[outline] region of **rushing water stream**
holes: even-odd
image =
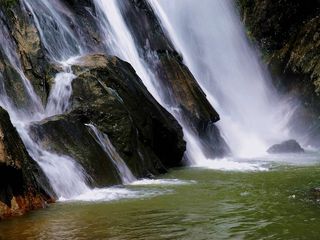
[[[88,130],[114,164],[124,185],[107,188],[91,189],[87,184],[88,175],[73,158],[47,151],[30,136],[29,126],[35,122],[67,112],[72,91],[72,82],[76,76],[72,73],[72,64],[89,51],[82,42],[72,15],[60,1],[38,0],[23,0],[24,5],[33,17],[49,59],[61,67],[61,72],[56,74],[47,103],[44,107],[29,81],[23,72],[14,41],[10,38],[9,30],[0,21],[0,50],[20,76],[25,93],[31,100],[24,109],[18,109],[6,93],[2,74],[0,72],[0,105],[6,108],[29,153],[43,169],[60,201],[48,208],[0,224],[0,240],[31,239],[156,239],[318,239],[319,203],[310,197],[309,190],[320,184],[320,155],[313,153],[298,155],[279,155],[269,156],[264,153],[268,146],[290,136],[286,123],[290,117],[292,106],[276,95],[268,83],[269,78],[245,36],[244,30],[229,0],[202,0],[201,4],[195,0],[148,0],[161,21],[162,26],[207,95],[211,103],[221,115],[220,127],[234,154],[233,158],[215,159],[207,158],[199,144],[199,138],[194,135],[187,124],[183,121],[184,117],[171,100],[163,99],[167,94],[146,62],[139,55],[139,50],[116,0],[94,0],[101,32],[104,37],[105,51],[118,56],[132,65],[153,97],[177,119],[183,127],[187,148],[186,155],[194,166],[183,169],[176,169],[158,179],[143,179],[137,180],[115,149],[108,137],[93,125],[87,124]]]

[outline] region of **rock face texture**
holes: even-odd
[[[79,161],[93,179],[93,186],[104,186],[119,183],[120,179],[113,163],[103,151],[96,141],[90,130],[85,124],[93,124],[103,133],[107,135],[119,154],[133,172],[136,177],[144,177],[165,172],[167,168],[181,166],[182,157],[186,147],[183,137],[182,129],[173,117],[158,104],[152,97],[136,74],[133,68],[127,63],[115,57],[107,57],[101,54],[83,56],[73,67],[73,72],[77,76],[72,85],[73,91],[70,112],[64,115],[58,116],[33,125],[32,129],[41,142],[45,144],[49,150],[53,150],[58,153],[69,154]]]
[[[28,79],[42,102],[46,102],[49,89],[49,84],[52,80],[56,71],[45,55],[45,50],[42,45],[39,34],[31,14],[26,11],[24,5],[19,1],[2,0],[0,3],[2,5],[0,9],[0,21],[2,30],[5,34],[2,40],[2,44],[6,45],[7,49],[7,54],[0,51],[0,70],[3,64],[3,76],[8,95],[14,100],[14,104],[21,108],[31,104],[29,96],[27,94],[27,89],[24,88],[21,82],[24,81],[22,74]]]
[[[284,153],[303,153],[304,151],[304,150],[299,144],[296,140],[288,140],[278,144],[276,144],[270,147],[267,151],[267,152],[271,154]]]
[[[320,91],[320,8],[320,2],[317,0],[312,0],[305,2],[297,0],[260,0],[256,1],[252,0],[238,0],[239,5],[242,18],[248,30],[248,34],[257,44],[262,49],[264,59],[268,64],[270,69],[274,76],[274,83],[277,88],[284,93],[288,93],[292,96],[301,99],[301,104],[304,108],[297,112],[295,117],[296,125],[303,126],[306,121],[310,123],[308,127],[304,126],[308,132],[302,132],[300,133],[310,135],[310,144],[317,142],[320,136],[319,131],[318,117],[320,113],[320,99],[319,95]]]
[[[30,210],[45,207],[47,202],[52,202],[51,190],[49,186],[46,178],[42,173],[38,166],[28,154],[16,130],[11,123],[8,113],[0,107],[0,220],[12,216],[20,215]]]

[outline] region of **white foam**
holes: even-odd
[[[268,171],[268,167],[264,166],[265,161],[260,163],[254,162],[244,161],[240,159],[224,158],[220,159],[212,159],[202,160],[199,164],[194,167],[197,167],[211,169],[215,170],[234,171]]]
[[[62,202],[73,202],[77,201],[84,202],[107,202],[119,200],[124,199],[134,199],[141,198],[152,197],[163,194],[169,192],[169,190],[164,191],[162,190],[133,190],[125,188],[117,187],[111,187],[109,188],[97,188],[93,189],[75,197],[71,198],[60,198],[59,201]]]
[[[192,180],[188,180],[170,179],[140,179],[142,180],[135,181],[130,184],[131,185],[137,186],[150,185],[183,185],[196,183],[196,181]]]

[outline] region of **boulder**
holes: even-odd
[[[160,106],[147,90],[131,65],[123,61],[116,57],[107,57],[100,54],[89,55],[80,59],[80,63],[72,68],[77,78],[73,81],[72,109],[82,109],[90,119],[102,132],[106,133],[119,152],[133,169],[139,169],[141,164],[147,166],[150,164],[157,168],[162,169],[161,164],[166,168],[180,166],[183,154],[186,148],[186,144],[183,139],[183,135],[182,128],[169,112]]]
[[[270,147],[267,151],[267,152],[271,154],[284,153],[303,153],[304,151],[304,150],[299,144],[296,140],[288,140],[278,144],[276,144]]]
[[[186,144],[183,139],[182,129],[175,119],[163,108],[159,105],[149,93],[131,66],[115,57],[107,57],[102,54],[84,56],[71,68],[76,76],[72,84],[73,92],[71,98],[70,111],[63,115],[48,119],[33,125],[31,129],[42,145],[56,152],[72,156],[81,163],[93,179],[93,186],[108,186],[120,181],[111,159],[105,154],[88,128],[85,124],[92,124],[101,132],[107,135],[117,152],[126,163],[136,177],[145,177],[151,174],[157,174],[166,172],[167,168],[181,166]]]
[[[47,202],[54,202],[54,197],[53,192],[46,178],[34,160],[29,155],[25,148],[23,143],[16,130],[11,123],[8,113],[0,107],[0,220],[12,216],[20,215],[30,210],[45,207]]]

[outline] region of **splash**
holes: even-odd
[[[210,102],[220,114],[221,120],[218,124],[233,153],[239,157],[251,157],[263,155],[268,147],[275,143],[289,138],[289,132],[287,125],[294,109],[290,104],[278,96],[270,85],[269,75],[260,64],[257,55],[247,40],[244,29],[235,11],[235,7],[230,0],[202,0],[201,3],[191,0],[176,1],[166,0],[148,0],[157,14],[165,30],[177,49],[182,53],[185,62],[207,95]]]

